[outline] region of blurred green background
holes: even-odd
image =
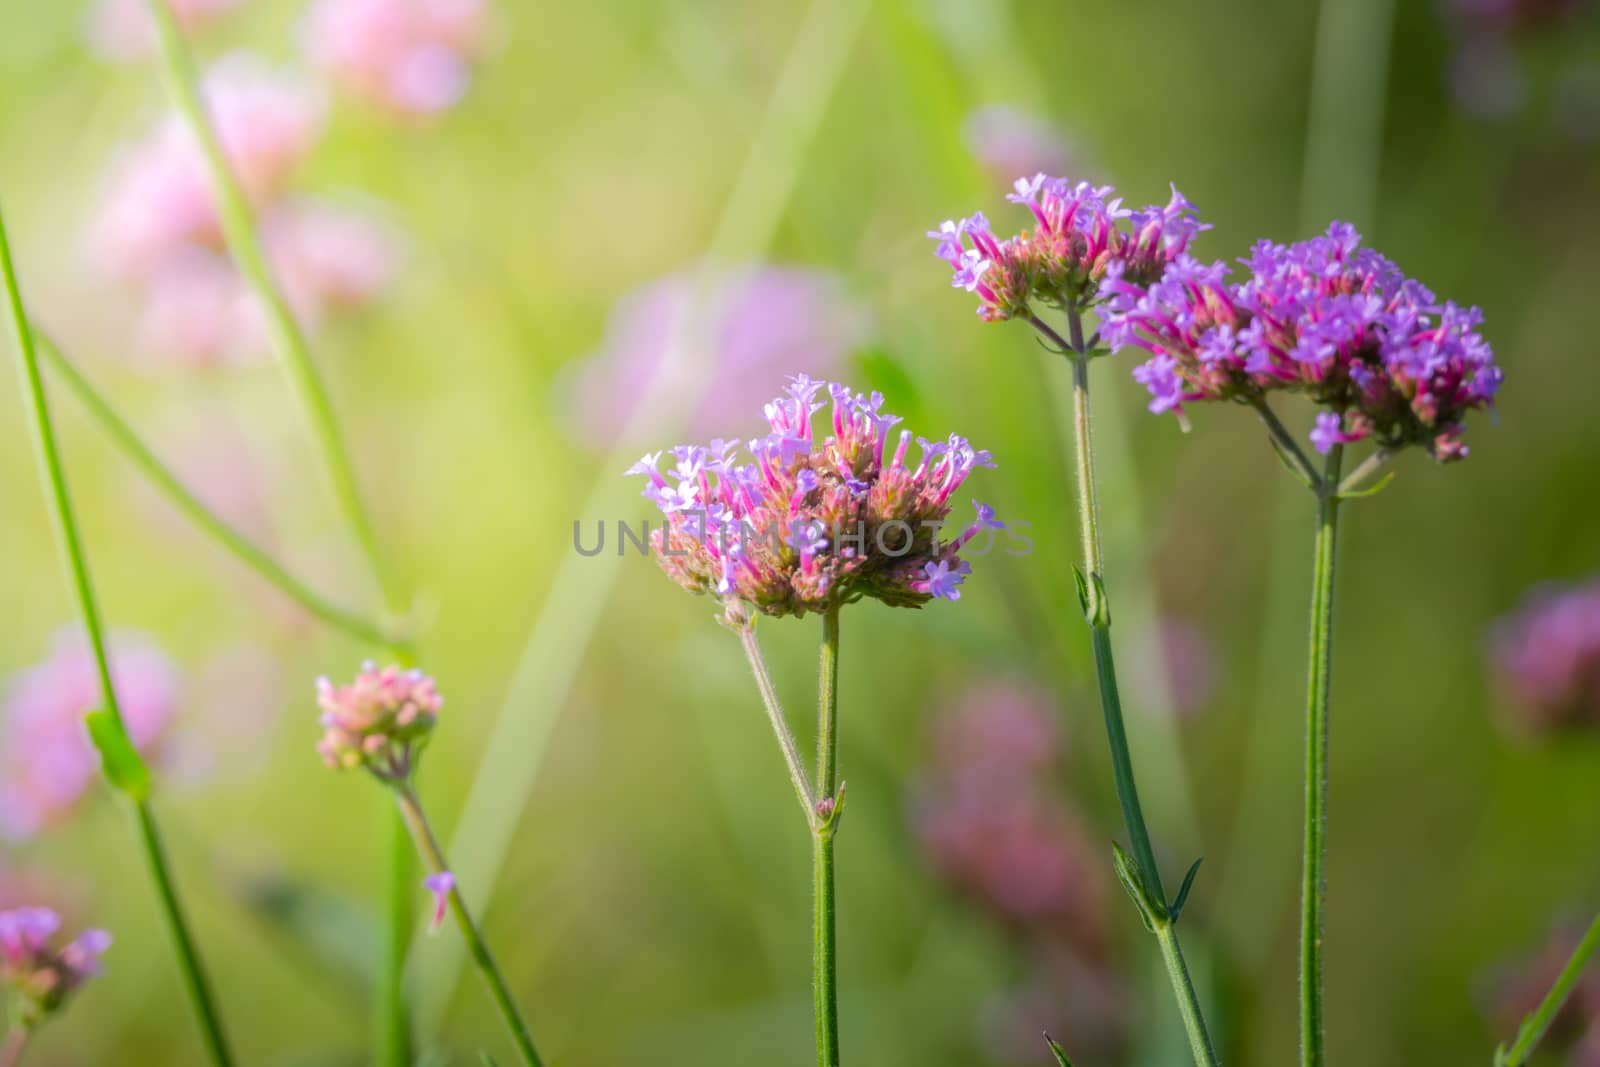
[[[1585,575],[1600,549],[1600,428],[1596,428],[1600,155],[1552,124],[1545,89],[1554,72],[1600,49],[1592,23],[1517,38],[1531,87],[1526,107],[1494,123],[1469,115],[1448,92],[1453,34],[1434,3],[1012,4],[927,0],[812,0],[794,5],[599,1],[577,5],[501,2],[495,47],[460,105],[433,123],[389,123],[342,101],[298,185],[359,190],[382,201],[407,236],[405,265],[378,305],[324,329],[315,342],[387,543],[425,606],[424,662],[449,698],[421,783],[543,1049],[561,1065],[799,1065],[810,1061],[808,846],[735,640],[643,559],[574,554],[572,522],[646,517],[625,463],[574,441],[562,416],[564,375],[600,344],[609,308],[629,289],[703,262],[779,262],[836,271],[873,325],[845,378],[883,390],[919,433],[963,432],[998,457],[969,492],[1034,525],[1035,554],[981,560],[961,602],[913,613],[864,604],[845,614],[840,749],[851,802],[839,843],[843,1047],[852,1064],[999,1065],[981,1038],[980,1005],[1019,976],[1018,954],[999,926],[934,880],[907,827],[905,786],[929,757],[927,722],[970,679],[1026,677],[1051,690],[1070,749],[1065,789],[1105,843],[1120,833],[1070,567],[1075,557],[1064,366],[1018,328],[980,324],[921,234],[944,218],[983,209],[1003,227],[1020,221],[962,135],[973,108],[1004,103],[1042,115],[1073,145],[1072,173],[1115,183],[1131,202],[1165,199],[1170,179],[1215,223],[1202,254],[1234,258],[1260,236],[1295,240],[1340,217],[1443,296],[1481,305],[1506,376],[1497,423],[1476,422],[1470,461],[1446,469],[1407,455],[1392,488],[1347,510],[1335,660],[1328,984],[1331,1058],[1368,1064],[1487,1064],[1498,1034],[1484,1013],[1488,975],[1542,945],[1553,919],[1600,903],[1600,745],[1591,735],[1531,746],[1506,739],[1485,665],[1485,628],[1536,581]],[[384,847],[383,797],[370,782],[325,771],[315,756],[314,676],[347,676],[370,650],[294,617],[276,594],[153,504],[135,472],[57,388],[67,460],[108,620],[153,635],[189,674],[183,723],[208,737],[254,726],[207,774],[179,775],[158,801],[242,1061],[302,1065],[364,1062],[369,1013],[360,975]],[[1203,711],[1179,721],[1150,705],[1130,708],[1134,746],[1167,879],[1207,857],[1183,921],[1229,1064],[1282,1065],[1293,1056],[1304,616],[1312,509],[1241,410],[1198,410],[1192,435],[1151,416],[1121,360],[1097,365],[1108,551],[1125,675],[1154,671],[1128,640],[1159,611],[1204,627],[1219,657],[1220,686]],[[373,603],[277,367],[154,369],[121,358],[126,323],[84,278],[83,227],[115,147],[164,106],[155,64],[105,65],[85,49],[78,3],[0,7],[0,188],[29,299],[90,375],[151,438],[201,416],[241,427],[278,473],[269,496],[275,545],[347,603]],[[38,1062],[190,1064],[200,1052],[127,825],[107,794],[4,859],[69,887],[81,916],[116,932],[107,972],[38,1042]],[[61,579],[16,393],[0,426],[1,669],[37,663],[75,611]],[[411,965],[427,1047],[443,1063],[502,1048],[498,1022],[446,933],[418,939]],[[1113,899],[1108,932],[1134,998],[1125,1064],[1184,1063],[1170,998],[1135,914]],[[256,0],[195,42],[205,56],[244,46],[290,61],[302,4]],[[804,743],[817,631],[812,621],[764,623],[761,634]],[[265,648],[274,669],[218,686],[193,682],[221,651]],[[650,411],[661,446],[678,438],[684,411]],[[245,887],[279,887],[276,913]]]

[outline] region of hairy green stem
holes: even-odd
[[[104,709],[124,743],[129,744],[111,674],[101,618],[60,455],[33,337],[12,260],[4,222],[0,217],[0,266],[42,483],[51,508],[57,544],[80,608],[92,651]],[[212,1062],[223,1067],[232,1062],[214,1000],[171,877],[170,869],[147,797],[131,795],[146,865],[155,887],[187,991]]]
[[[839,643],[839,606],[833,606],[823,615],[823,636],[820,648],[818,711],[818,767],[817,788],[825,811],[820,811],[813,835],[814,916],[813,921],[813,979],[818,1067],[837,1067],[840,1061],[837,998],[835,910],[834,839],[839,800],[837,784],[837,690]]]
[[[1305,777],[1305,814],[1300,951],[1300,1016],[1301,1062],[1304,1067],[1323,1067],[1325,1060],[1325,1026],[1323,1014],[1323,959],[1326,889],[1325,866],[1328,782],[1329,705],[1339,496],[1338,492],[1343,446],[1335,444],[1328,454],[1318,488],[1308,666]]]
[[[378,625],[338,606],[297,579],[265,551],[207,507],[153,451],[65,355],[51,337],[36,327],[32,328],[38,351],[103,431],[189,521],[216,540],[228,552],[315,617],[361,641],[381,646],[394,639]]]
[[[1073,369],[1073,405],[1077,466],[1076,477],[1085,577],[1083,594],[1116,790],[1135,857],[1149,894],[1164,905],[1167,899],[1139,798],[1119,694],[1110,632],[1111,614],[1104,583],[1098,525],[1098,506],[1094,472],[1089,385],[1089,346],[1085,341],[1080,314],[1074,309],[1068,312],[1069,339],[1067,343]],[[1175,925],[1163,922],[1156,930],[1191,1047],[1198,1067],[1216,1067],[1217,1061],[1196,992],[1183,960]]]
[[[485,943],[458,887],[452,885],[447,894],[447,902],[490,995],[499,1010],[523,1062],[531,1067],[542,1067],[542,1062],[535,1048],[529,1032],[517,1009],[497,964]],[[449,867],[412,786],[407,781],[394,786],[398,807],[417,849],[430,873],[436,874],[450,871]]]
[[[783,712],[756,637],[753,624],[747,624],[739,630],[742,645],[774,733],[784,757],[789,776],[808,827],[815,827],[817,816],[817,800],[810,783],[794,737]]]
[[[168,90],[205,158],[221,227],[234,262],[264,312],[275,349],[304,410],[335,497],[380,590],[388,616],[399,618],[407,612],[408,602],[379,545],[332,402],[313,359],[303,331],[275,279],[255,228],[249,203],[207,115],[192,61],[168,0],[147,0],[147,7],[156,27]],[[385,901],[390,911],[383,926],[387,943],[382,954],[393,967],[403,968],[405,940],[394,941],[395,931],[403,931],[404,914],[399,910],[409,904],[409,870],[392,858],[387,868]],[[376,1042],[380,1049],[394,1049],[394,1036],[409,1028],[404,997],[391,995],[401,981],[399,973],[379,980],[375,989],[379,1022]],[[407,1067],[409,1052],[402,1047],[382,1067]],[[408,651],[403,642],[388,642],[398,654]]]
[[[1548,993],[1536,1009],[1523,1022],[1511,1047],[1497,1050],[1494,1067],[1523,1067],[1555,1020],[1577,984],[1585,968],[1600,946],[1600,916],[1597,916],[1574,951]]]
[[[378,949],[379,954],[372,1023],[376,1040],[375,1059],[378,1064],[409,1064],[411,1052],[411,1035],[407,1017],[403,976],[404,958],[411,931],[414,908],[412,844],[407,823],[403,816],[387,809],[384,813],[387,826],[387,853],[385,858],[386,898]]]

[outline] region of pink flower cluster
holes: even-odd
[[[907,456],[914,436],[906,429],[891,437],[899,418],[882,411],[883,397],[800,376],[765,409],[772,433],[748,442],[749,462],[737,462],[737,442],[716,440],[708,447],[683,445],[673,450],[675,463],[665,475],[660,469],[661,452],[647,455],[626,473],[648,478],[644,494],[666,515],[666,527],[651,534],[651,543],[661,568],[684,588],[779,616],[820,612],[867,596],[894,606],[919,607],[935,597],[956,600],[969,566],[958,553],[975,535],[1002,526],[988,507],[977,503],[977,520],[956,537],[943,541],[939,534],[950,518],[952,495],[975,468],[994,465],[990,456],[955,434],[944,441],[919,440],[922,456],[915,464]],[[812,418],[829,404],[816,398],[825,391],[832,403],[831,436],[818,438]]]
[[[1081,309],[1096,301],[1101,280],[1111,271],[1132,280],[1155,280],[1170,262],[1183,254],[1194,235],[1210,227],[1198,221],[1193,207],[1174,187],[1168,204],[1136,210],[1124,209],[1111,186],[1096,186],[1041,174],[1017,180],[1008,200],[1029,208],[1036,227],[1003,240],[996,237],[982,212],[965,219],[949,220],[927,235],[939,242],[936,254],[952,266],[954,285],[980,297],[979,315],[989,322],[1032,317],[1034,304]]]
[[[140,338],[150,352],[191,365],[239,361],[261,354],[266,341],[262,314],[227,254],[203,156],[180,117],[169,114],[115,163],[88,238],[96,266],[137,293],[142,307]],[[319,90],[298,76],[270,68],[254,57],[240,54],[223,58],[206,76],[202,89],[220,141],[236,177],[260,214],[263,238],[274,271],[302,323],[314,327],[328,311],[357,305],[373,298],[388,283],[396,253],[394,236],[366,213],[289,195],[290,183],[321,137],[325,108]]]
[[[364,766],[382,781],[403,782],[409,778],[416,753],[431,734],[443,702],[433,679],[420,670],[406,670],[396,666],[379,667],[368,661],[350,685],[336,685],[324,677],[317,680],[317,702],[322,711],[321,724],[325,731],[317,749],[330,769],[352,769]]]
[[[464,95],[471,78],[473,60],[482,49],[489,26],[489,12],[486,0],[318,0],[308,14],[305,37],[307,51],[312,62],[350,91],[383,108],[403,115],[430,116],[451,108]]]
[[[0,912],[0,976],[17,996],[14,1010],[22,1025],[30,1027],[58,1011],[70,994],[100,972],[99,958],[111,944],[111,935],[104,930],[88,929],[64,947],[56,948],[53,943],[61,925],[60,916],[46,907],[26,907]]]
[[[1499,622],[1492,631],[1491,654],[1500,685],[1514,712],[1514,722],[1527,733],[1542,734],[1563,730],[1600,728],[1600,577],[1573,586],[1536,588],[1513,615]]]
[[[1000,923],[1027,953],[1027,980],[985,1006],[983,1027],[998,1055],[1036,1057],[1042,1028],[1069,1042],[1073,1048],[1103,1052],[1119,1040],[1127,1006],[1121,979],[1109,961],[1105,864],[1096,853],[1092,831],[1057,787],[1064,749],[1052,704],[1044,693],[1006,680],[975,683],[935,721],[933,763],[914,782],[910,802],[911,823],[927,860],[938,877]],[[1069,1002],[1085,1010],[1062,1013]]]
[[[48,659],[12,678],[6,700],[4,724],[0,728],[0,837],[13,840],[25,839],[72,812],[98,774],[100,759],[87,738],[83,717],[103,704],[92,650],[81,633],[72,629],[59,634]],[[177,710],[179,685],[176,667],[153,644],[137,636],[114,636],[110,651],[112,679],[122,716],[135,747],[147,755],[157,751]]]
[[[689,273],[671,275],[644,286],[620,300],[609,315],[601,348],[582,363],[565,397],[568,420],[584,443],[610,446],[634,414],[651,396],[651,383],[662,373],[674,342],[704,344],[708,352],[704,394],[685,427],[688,437],[704,439],[714,435],[727,412],[749,410],[759,426],[759,408],[786,374],[801,371],[817,377],[834,377],[866,334],[866,315],[847,298],[842,280],[831,273],[798,267],[748,266],[718,274],[697,301],[698,279]],[[693,319],[705,315],[703,327]]]
[[[1187,256],[1178,257],[1157,280],[1139,279],[1114,266],[1102,282],[1102,334],[1111,347],[1136,346],[1152,354],[1134,375],[1152,393],[1151,410],[1181,412],[1183,404],[1199,401],[1256,401],[1273,392],[1301,392],[1323,408],[1309,437],[1320,453],[1337,444],[1369,439],[1386,450],[1421,444],[1440,462],[1463,458],[1468,450],[1461,441],[1466,413],[1490,407],[1502,377],[1480,328],[1481,312],[1443,301],[1375,251],[1360,247],[1360,236],[1349,224],[1333,223],[1324,236],[1287,246],[1262,240],[1244,263],[1250,275],[1242,282],[1228,283],[1229,269],[1220,262],[1204,265]]]

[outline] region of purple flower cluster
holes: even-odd
[[[326,764],[333,769],[352,769],[364,766],[382,781],[402,782],[409,778],[415,753],[430,735],[443,702],[433,679],[419,670],[405,670],[395,665],[382,668],[368,661],[350,685],[337,686],[326,678],[317,679],[317,697],[325,733],[317,747]]]
[[[1335,444],[1367,439],[1388,450],[1420,443],[1440,462],[1466,456],[1461,437],[1465,413],[1489,407],[1502,377],[1480,328],[1480,310],[1443,302],[1377,252],[1360,246],[1360,236],[1349,224],[1333,223],[1325,235],[1289,246],[1262,241],[1243,263],[1249,274],[1242,282],[1228,282],[1229,268],[1219,262],[1206,265],[1182,255],[1155,281],[1141,280],[1113,265],[1102,282],[1104,337],[1111,345],[1144,347],[1153,357],[1134,372],[1152,395],[1151,411],[1180,411],[1185,403],[1208,400],[1255,402],[1275,392],[1300,393],[1323,407],[1310,437],[1318,451],[1327,452]]]
[[[1004,240],[996,238],[982,212],[961,220],[948,220],[927,235],[939,242],[936,255],[948,262],[954,271],[953,286],[976,294],[980,300],[979,315],[989,322],[1030,317],[1034,302],[1057,308],[1083,308],[1096,301],[1101,280],[1113,269],[1131,280],[1152,281],[1185,250],[1195,234],[1209,227],[1199,222],[1192,205],[1174,188],[1168,205],[1134,210],[1123,208],[1111,188],[1039,174],[1017,180],[1007,200],[1029,208],[1036,226]]]
[[[1535,589],[1515,614],[1497,624],[1492,633],[1492,660],[1502,688],[1514,710],[1516,723],[1527,733],[1540,734],[1567,729],[1600,727],[1600,578],[1574,586]]]
[[[23,1025],[31,1027],[58,1010],[73,991],[99,972],[99,957],[111,944],[111,936],[103,930],[89,929],[64,947],[57,948],[52,945],[61,924],[59,914],[46,907],[26,907],[0,912],[0,978],[17,994],[14,1009]]]
[[[976,450],[960,435],[933,442],[892,430],[901,419],[882,411],[883,397],[798,375],[764,411],[772,432],[747,443],[749,462],[739,462],[738,442],[715,440],[708,446],[680,446],[672,450],[673,465],[663,473],[660,452],[648,454],[625,473],[649,479],[643,495],[661,509],[667,524],[650,535],[655,556],[668,575],[689,591],[714,595],[731,606],[741,601],[772,617],[819,612],[866,597],[895,606],[919,607],[933,598],[958,599],[969,565],[958,553],[975,535],[1002,527],[988,506],[976,503],[977,520],[951,540],[939,538],[952,510],[951,497],[975,468],[994,466],[989,452]],[[831,435],[820,438],[813,432],[813,417],[829,405],[822,393],[832,400]],[[907,454],[914,439],[921,449],[916,463]]]

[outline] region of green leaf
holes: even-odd
[[[1394,479],[1396,472],[1390,471],[1383,478],[1373,485],[1363,489],[1340,490],[1338,495],[1341,500],[1355,499],[1373,496],[1387,487]]]
[[[1168,915],[1171,922],[1177,922],[1189,894],[1198,871],[1203,861],[1203,857],[1197,859],[1189,869],[1181,885],[1179,892],[1168,908]]]
[[[1316,488],[1301,468],[1295,457],[1290,454],[1277,438],[1269,435],[1268,440],[1277,456],[1286,469],[1303,485],[1309,488]]]
[[[1090,619],[1090,598],[1088,581],[1080,568],[1073,564],[1073,573],[1082,611],[1086,619]]]
[[[1134,859],[1117,843],[1113,842],[1115,870],[1119,881],[1138,911],[1147,931],[1155,932],[1158,926],[1167,923],[1167,918],[1162,907],[1151,898],[1145,884],[1143,875]]]
[[[1060,1067],[1074,1067],[1063,1048],[1052,1038],[1046,1033],[1045,1038],[1049,1047],[1056,1059]]]
[[[129,738],[120,720],[104,708],[86,713],[85,722],[91,742],[100,754],[104,773],[113,786],[138,802],[149,795],[150,777],[148,769]]]

